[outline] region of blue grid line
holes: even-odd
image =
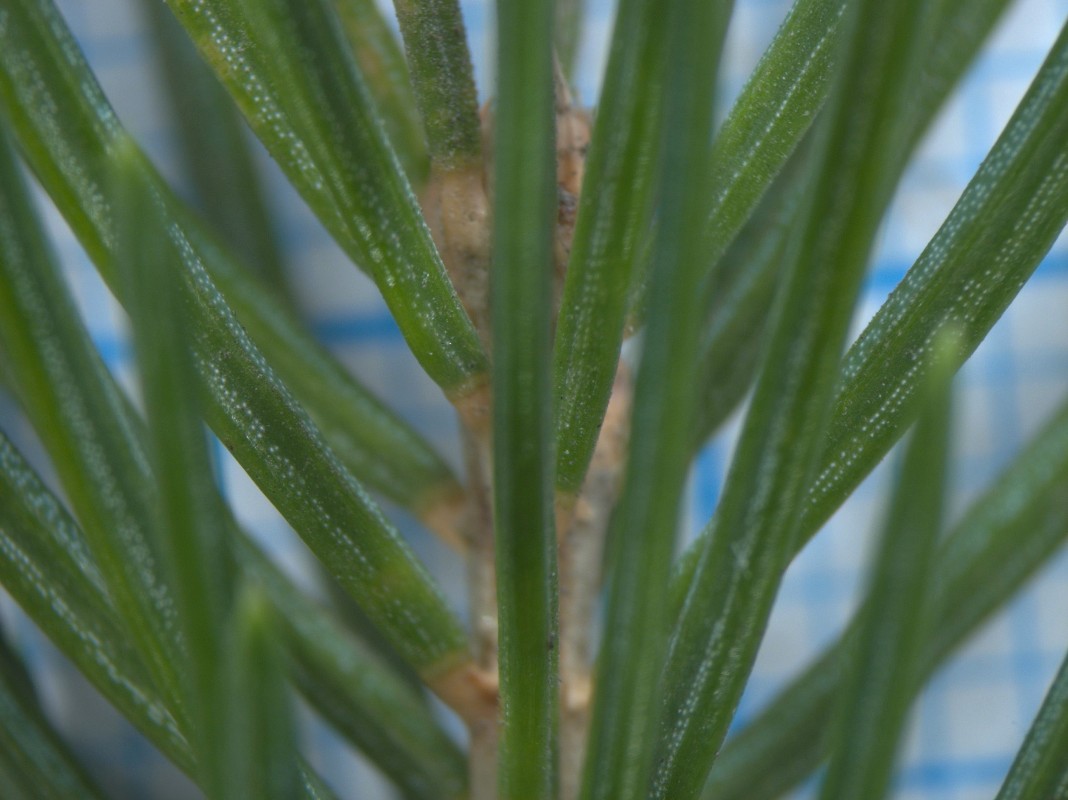
[[[1065,347],[1058,348],[1053,346],[1030,349],[1025,360],[1021,361],[1011,351],[998,351],[983,350],[983,358],[976,360],[984,362],[984,373],[985,379],[977,377],[970,378],[976,385],[998,385],[1010,380],[1021,380],[1025,375],[1033,380],[1049,376],[1051,369],[1057,369],[1063,374],[1068,358],[1068,342]],[[998,328],[996,336],[992,333],[990,340],[995,341],[1005,335],[1004,329]],[[1006,315],[1000,324],[1007,325],[1011,320],[1011,315]],[[969,376],[974,368],[970,362],[965,368]]]
[[[937,673],[928,683],[914,711],[919,727],[919,741],[923,743],[923,753],[938,753],[944,746],[949,737],[949,726],[947,722],[949,715],[947,696],[942,675]],[[904,769],[898,768],[901,781],[907,780],[913,765],[905,765]],[[930,783],[921,783],[922,788],[933,788]],[[923,772],[918,772],[914,780],[927,774]],[[946,762],[940,762],[943,767]]]
[[[358,314],[341,314],[314,318],[311,323],[312,329],[320,340],[327,344],[336,344],[354,342],[404,342],[403,337],[394,319],[387,312],[374,315]]]
[[[985,84],[970,82],[962,86],[962,112],[967,125],[972,133],[964,151],[974,162],[978,168],[1000,132],[1000,126],[994,124],[988,100],[988,90]]]
[[[782,589],[785,597],[799,596],[806,607],[825,606],[836,606],[852,600],[855,595],[851,582],[856,576],[856,571],[844,568],[818,567],[807,566],[797,580]],[[827,622],[820,620],[820,628],[825,627]]]
[[[225,465],[230,454],[217,436],[210,435],[209,442],[209,450],[214,480],[219,494],[224,498],[230,496],[226,475]]]
[[[915,262],[888,258],[878,260],[865,280],[864,291],[876,295],[884,295],[895,289]],[[1055,280],[1059,282],[1068,276],[1068,250],[1058,249],[1050,251],[1038,266],[1028,281],[1028,287],[1035,281]]]
[[[998,80],[1025,81],[1029,83],[1037,73],[1041,62],[1036,60],[1035,51],[1015,50],[1002,50],[993,55],[989,54],[980,56],[971,69],[970,78],[976,83],[988,83]]]
[[[280,222],[276,224],[280,242],[289,252],[298,252],[306,248],[324,245],[324,238],[326,231],[318,220],[310,215],[310,211],[303,205],[303,200],[298,200],[294,203],[299,205],[300,213],[282,216]],[[292,191],[292,189],[283,189],[283,191]]]
[[[120,338],[110,331],[98,330],[89,332],[101,358],[108,367],[113,370],[132,363],[133,354],[131,345],[126,339]]]
[[[695,484],[694,501],[694,512],[700,525],[705,525],[712,517],[719,500],[724,476],[723,467],[725,460],[723,437],[717,437],[714,441],[703,449],[696,460],[694,471]]]
[[[900,772],[896,781],[898,788],[929,790],[950,790],[960,787],[997,785],[1007,773],[1011,762],[1009,758],[948,759],[943,761],[927,761],[911,764]]]
[[[1041,682],[1047,678],[1052,678],[1053,671],[1064,656],[1063,652],[1048,650],[1012,651],[1002,654],[969,654],[967,658],[949,664],[943,670],[947,680],[956,686],[984,686],[1003,685],[1006,681],[1026,677],[1028,682]],[[1020,601],[1027,599],[1025,591],[1006,611],[1011,614]],[[1036,705],[1022,719],[1030,717],[1034,712]]]

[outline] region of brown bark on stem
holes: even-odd
[[[495,800],[497,793],[498,704],[497,699],[497,615],[490,454],[491,437],[490,388],[487,381],[452,399],[461,424],[467,485],[463,535],[467,561],[468,595],[471,623],[472,661],[461,671],[451,674],[439,695],[463,717],[470,733],[469,778],[470,800]],[[423,199],[424,213],[451,280],[488,353],[491,344],[489,298],[490,231],[489,208],[483,164],[471,164],[455,170],[434,169]]]
[[[452,399],[460,418],[468,485],[463,528],[472,630],[472,659],[431,681],[431,688],[466,721],[470,734],[470,800],[496,800],[499,723],[497,697],[498,635],[491,477],[492,479],[489,382],[467,389]],[[622,368],[586,485],[578,497],[558,498],[557,517],[560,554],[561,709],[561,781],[565,799],[575,797],[588,723],[590,667],[589,638],[594,606],[600,583],[600,561],[608,515],[615,500],[626,419],[629,412],[629,378]],[[489,213],[492,189],[485,177],[492,174],[492,117],[488,106],[482,111],[485,163],[445,169],[435,166],[423,198],[424,214],[449,275],[488,353],[491,349],[489,279],[491,257]],[[558,309],[571,246],[591,126],[588,113],[574,106],[566,83],[558,69],[556,83],[558,213],[554,244],[553,283],[554,310]],[[456,506],[443,506],[427,519],[434,529],[449,534]]]
[[[579,495],[562,495],[557,498],[558,549],[561,704],[560,747],[561,800],[574,800],[578,795],[589,723],[592,668],[591,638],[595,608],[601,585],[601,567],[610,514],[618,496],[626,454],[632,396],[632,381],[629,369],[622,362],[618,368],[612,393],[587,477]]]

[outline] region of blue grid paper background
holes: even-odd
[[[935,677],[917,705],[895,794],[901,800],[968,800],[993,797],[1068,645],[1068,558],[1062,552],[1023,593]],[[1019,0],[920,149],[887,219],[857,322],[858,332],[933,234],[1010,115],[1068,14],[1068,0]],[[1068,393],[1068,240],[1062,239],[959,377],[953,508],[957,514],[1007,463],[1018,447]],[[451,412],[410,356],[372,285],[348,263],[264,156],[280,235],[314,328],[343,361],[453,457],[457,448]],[[836,635],[855,605],[873,529],[881,511],[890,467],[882,466],[791,566],[738,718],[753,716],[779,685]],[[116,798],[195,798],[193,788],[129,729],[8,603],[2,610],[34,668],[51,712]],[[180,189],[174,139],[156,88],[154,66],[134,0],[58,0],[120,116]],[[64,223],[42,196],[41,205],[84,314],[107,362],[123,380],[129,378],[129,352],[123,338],[124,320]],[[235,463],[219,453],[219,478],[241,517],[297,575],[309,578],[314,572],[307,553]],[[726,54],[725,95],[735,95],[787,10],[785,0],[738,0]],[[372,770],[337,744],[307,715],[311,759],[347,797],[374,798],[391,796]],[[688,512],[693,530],[710,517],[738,426],[737,417],[700,457],[693,474]],[[594,99],[611,25],[612,3],[592,0],[578,92],[586,104]],[[457,559],[403,518],[400,523],[422,557],[439,569],[449,598],[462,608],[463,580]],[[464,4],[481,90],[489,94],[490,2],[483,0]],[[0,395],[0,421],[31,454],[37,450],[32,435]]]

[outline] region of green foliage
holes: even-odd
[[[56,480],[50,485],[0,430],[0,585],[103,695],[212,799],[333,798],[332,788],[305,762],[293,706],[294,690],[410,800],[772,799],[827,762],[823,798],[886,796],[909,707],[928,677],[1044,564],[1068,536],[1068,404],[942,538],[953,378],[1032,275],[1068,220],[1068,27],[1062,33],[1009,122],[941,228],[850,349],[846,337],[877,231],[914,148],[1006,7],[1008,0],[798,0],[718,131],[712,114],[731,0],[621,0],[588,152],[569,152],[566,80],[572,76],[586,12],[582,0],[499,2],[494,102],[479,111],[467,38],[457,0],[396,0],[401,42],[371,0],[146,0],[199,212],[179,198],[120,124],[52,0],[6,0],[0,10],[0,380],[40,439]],[[308,333],[286,279],[245,122],[343,251],[374,280],[416,360],[459,411],[467,474],[455,476],[444,459]],[[864,602],[845,634],[724,745],[787,565],[912,426]],[[104,797],[49,721],[17,653],[0,638],[0,796],[15,798]],[[79,315],[35,208],[23,165],[47,193],[130,318],[139,392],[132,399],[107,371]],[[212,480],[209,427],[309,547],[345,600],[334,609],[291,580],[242,529]],[[1059,797],[1068,791],[1068,667],[1062,667],[1003,786],[999,800]],[[717,513],[689,552],[674,561],[686,476],[697,448],[752,393]],[[469,631],[377,499],[393,501],[463,548],[472,587]],[[641,328],[632,400],[619,364],[625,336]],[[427,689],[468,724],[466,744],[449,734]],[[606,607],[597,631],[575,628],[602,595]]]
[[[3,748],[0,758],[0,785],[6,798],[40,798],[44,800],[59,800],[75,796],[96,799],[104,797],[52,729],[37,701],[32,683],[22,663],[6,642],[0,640],[0,742]]]
[[[552,19],[550,3],[505,4],[500,7],[497,123],[494,182],[492,314],[494,369],[493,447],[494,529],[499,623],[500,701],[501,728],[499,790],[502,797],[534,799],[555,796],[557,784],[558,670],[556,642],[556,556],[553,500],[550,383],[550,304],[554,209],[556,203],[552,63]],[[522,59],[504,55],[513,50],[523,54]]]
[[[664,136],[655,155],[661,218],[651,246],[655,267],[641,367],[636,382],[629,461],[611,535],[613,573],[605,615],[606,638],[597,662],[597,682],[582,798],[636,798],[645,796],[655,743],[648,733],[656,729],[662,705],[656,683],[662,667],[668,608],[666,591],[674,540],[667,535],[649,536],[676,528],[689,451],[687,434],[694,408],[693,384],[700,319],[700,210],[707,201],[708,185],[703,179],[685,180],[692,164],[702,162],[712,132],[712,106],[703,100],[713,96],[719,57],[732,4],[727,0],[702,4],[700,15],[692,16],[687,3],[643,4],[665,14]]]
[[[920,667],[921,647],[930,619],[934,581],[933,562],[942,522],[948,456],[951,397],[949,387],[953,372],[953,356],[958,346],[956,331],[951,328],[941,330],[931,356],[929,386],[922,389],[922,410],[903,458],[874,563],[865,606],[861,613],[856,641],[839,701],[838,722],[833,733],[832,757],[822,784],[821,798],[886,796],[916,680]]]

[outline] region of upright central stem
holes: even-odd
[[[615,502],[624,455],[632,389],[628,370],[621,365],[588,477],[580,494],[557,498],[561,707],[560,800],[572,800],[577,796],[588,725],[591,664],[590,644],[595,603],[600,587],[600,566],[609,513]],[[467,484],[464,540],[467,566],[472,655],[469,676],[479,684],[478,696],[489,700],[498,674],[498,630],[493,512],[489,391],[479,390],[456,407],[460,416]],[[460,168],[434,170],[423,197],[424,213],[450,277],[487,350],[491,343],[489,299],[490,238],[489,201],[485,176],[491,172],[490,164],[472,163]],[[554,273],[554,309],[558,306],[569,255],[590,132],[589,114],[573,106],[566,84],[557,76],[557,180],[559,204],[552,269]],[[464,718],[470,733],[470,800],[496,800],[499,721],[494,702],[468,704]],[[484,153],[492,158],[492,118],[484,111]]]

